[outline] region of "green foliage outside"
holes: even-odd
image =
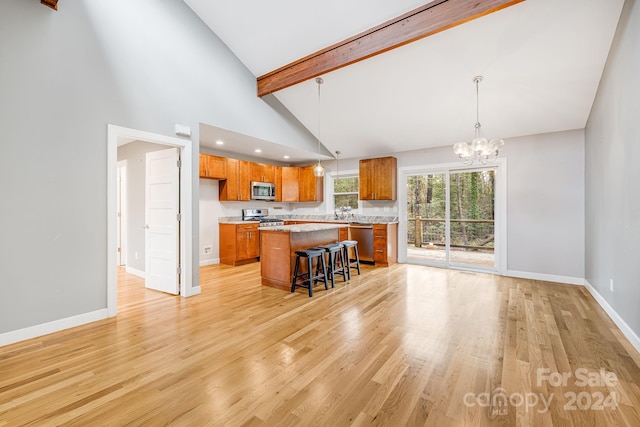
[[[454,173],[450,173],[450,201],[451,245],[480,246],[489,248],[493,247],[494,222],[479,222],[455,221],[460,219],[471,220],[494,220],[494,199],[495,177],[494,170]],[[446,183],[444,174],[410,176],[407,180],[407,199],[409,240],[415,242],[415,221],[411,220],[418,216],[424,219],[439,220],[422,222],[422,241],[426,243],[443,244],[445,240],[446,194]]]
[[[334,205],[336,209],[345,206],[350,207],[354,210],[358,208],[358,201],[359,183],[357,175],[356,177],[351,177],[339,178],[334,180]]]

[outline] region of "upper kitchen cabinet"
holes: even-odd
[[[395,201],[397,196],[397,159],[394,157],[382,157],[384,158],[364,159],[359,161],[359,193],[360,200],[384,200]]]
[[[281,167],[281,202],[299,202],[299,167]],[[276,192],[278,192],[278,188],[276,186]]]
[[[275,170],[276,166],[268,164],[259,163],[255,163],[251,162],[251,181],[275,183]]]
[[[282,169],[284,169],[280,166],[274,166],[274,182],[276,186],[276,196],[275,201],[277,202],[281,202],[283,201],[282,194],[283,196],[282,187],[282,181],[283,183],[282,174]]]
[[[205,154],[199,154],[199,174],[200,178],[221,179],[227,179],[227,159],[223,157]]]
[[[227,161],[227,179],[220,182],[219,191],[219,200],[224,201],[247,201],[251,199],[251,189],[250,185],[251,179],[251,162],[228,158]]]
[[[299,202],[323,202],[323,191],[324,177],[316,177],[313,172],[315,166],[309,166],[307,167],[299,168]]]

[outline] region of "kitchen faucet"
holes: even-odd
[[[349,206],[341,206],[341,207],[334,209],[334,219],[345,219],[353,216],[352,212],[351,214],[351,209],[353,209]],[[337,214],[339,210],[340,214]]]

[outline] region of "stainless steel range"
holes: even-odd
[[[259,227],[275,226],[279,226],[284,225],[284,221],[280,219],[269,216],[268,209],[265,208],[261,209],[242,209],[242,219],[245,221],[259,221]]]

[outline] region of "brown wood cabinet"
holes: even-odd
[[[223,157],[216,156],[207,154],[199,154],[199,174],[200,178],[219,179],[227,179],[227,159]]]
[[[339,237],[340,241],[348,240],[349,238],[349,229],[348,227],[344,227],[339,229]]]
[[[284,167],[229,158],[225,158],[206,154],[200,154],[200,178],[220,179],[219,192],[219,201],[251,201],[251,181],[275,183],[276,187],[276,202],[323,202],[324,190],[324,177],[315,177],[313,170],[314,166],[304,167]]]
[[[319,202],[323,201],[323,191],[324,177],[316,177],[313,172],[315,166],[309,166],[307,167],[299,168],[299,202]]]
[[[386,266],[397,262],[397,224],[373,224],[374,261],[375,265]]]
[[[281,202],[283,201],[282,196],[282,181],[283,183],[282,176],[282,167],[280,166],[274,166],[274,182],[276,186],[276,196],[275,201],[277,202]]]
[[[219,191],[219,200],[224,201],[247,201],[251,199],[251,190],[250,185],[251,179],[251,172],[250,168],[251,162],[228,158],[227,161],[227,179],[220,182]]]
[[[397,159],[394,157],[382,157],[384,158],[364,159],[359,161],[359,196],[360,200],[386,200],[395,201],[397,196]]]
[[[291,282],[295,265],[296,255],[294,251],[318,246],[334,242],[338,239],[339,234],[337,228],[303,232],[261,230],[261,243],[262,253],[260,266],[261,272],[261,284],[289,291],[291,286]],[[302,271],[306,271],[306,263],[302,262],[300,267]]]
[[[282,167],[282,186],[281,184],[282,191],[282,195],[281,202],[299,202],[299,167]]]
[[[260,241],[260,236],[257,223],[243,224],[219,224],[220,247],[220,263],[235,266],[259,261]]]
[[[268,164],[258,163],[251,162],[251,181],[275,183],[275,170],[276,166]]]

